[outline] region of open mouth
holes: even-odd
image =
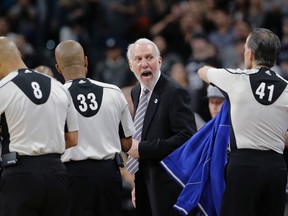
[[[142,72],[141,76],[147,77],[152,75],[152,72],[148,71],[143,71],[145,72]]]

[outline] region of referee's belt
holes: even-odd
[[[27,155],[20,155],[16,152],[11,152],[2,155],[2,167],[6,167],[16,165],[18,163],[19,159],[24,158],[41,158],[45,159],[46,158],[60,158],[62,154],[54,153],[39,155],[35,155],[31,156]]]

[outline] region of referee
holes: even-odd
[[[221,212],[220,216],[283,216],[285,208],[285,190],[287,178],[287,170],[283,155],[285,134],[288,128],[288,89],[286,81],[271,69],[275,63],[276,58],[280,48],[280,40],[274,33],[267,29],[259,28],[254,28],[246,39],[244,56],[246,69],[242,70],[222,69],[218,69],[207,66],[200,68],[198,72],[199,76],[205,81],[211,83],[220,89],[225,95],[230,104],[231,136],[230,145],[231,151],[226,174],[226,187],[222,201]]]
[[[88,60],[81,45],[77,42],[72,40],[62,41],[55,49],[56,64],[56,68],[62,73],[65,79],[65,87],[70,91],[75,109],[77,110],[79,122],[79,138],[78,145],[70,149],[66,150],[62,158],[67,168],[70,183],[69,208],[69,216],[85,216],[89,215],[106,216],[116,216],[121,215],[122,191],[122,181],[119,166],[123,166],[122,162],[119,160],[121,151],[127,152],[130,148],[132,143],[132,135],[134,131],[134,127],[131,115],[129,111],[128,104],[123,94],[119,88],[114,85],[107,84],[90,79],[86,77],[87,72]]]
[[[68,91],[64,89],[60,82],[56,80],[27,68],[21,58],[20,53],[15,44],[5,37],[0,37],[0,108],[2,132],[2,173],[0,181],[0,216],[30,216],[34,215],[49,216],[62,216],[66,214],[67,204],[66,200],[68,183],[66,169],[60,158],[65,149],[65,138],[66,140],[66,148],[77,145],[78,129],[78,123],[77,116],[72,107]],[[67,119],[67,133],[64,134],[65,123]]]

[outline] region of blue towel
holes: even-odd
[[[183,145],[177,149],[160,162],[163,168],[172,176],[174,180],[178,182],[183,188],[174,207],[175,210],[183,215],[187,215],[194,208],[198,206],[204,215],[211,216],[218,216],[220,212],[221,201],[225,187],[224,172],[225,166],[227,162],[227,152],[229,140],[230,127],[229,114],[229,105],[225,100],[219,113],[212,119],[208,122]]]

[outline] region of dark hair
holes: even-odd
[[[271,31],[267,29],[261,28],[256,28],[251,31],[251,32],[248,37],[247,44],[248,48],[250,48],[254,54],[254,58],[257,65],[260,65],[265,66],[271,68],[275,63],[277,56],[278,55],[280,50],[281,44],[280,40],[276,34]]]

